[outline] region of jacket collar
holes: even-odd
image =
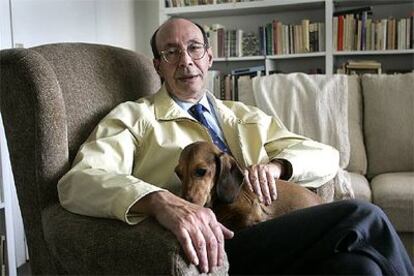
[[[159,91],[154,95],[154,106],[155,118],[158,120],[173,120],[181,118],[187,118],[194,119],[174,101],[168,93],[164,84]]]
[[[194,118],[181,108],[171,97],[167,91],[164,84],[160,89],[154,96],[154,104],[155,118],[158,120],[171,120],[183,118],[189,118],[194,120]],[[241,121],[237,119],[233,111],[228,107],[220,100],[214,97],[214,96],[211,92],[207,91],[207,96],[210,102],[213,106],[216,112],[221,124],[223,128],[227,125],[232,125],[236,124]]]

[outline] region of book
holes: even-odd
[[[356,61],[352,60],[348,60],[343,67],[345,68],[345,73],[348,74],[357,74],[372,73],[381,74],[382,70],[382,66],[381,63],[374,60],[360,60]]]
[[[302,25],[302,48],[304,53],[310,52],[309,32],[309,25],[310,23],[308,19],[304,19],[301,21]]]

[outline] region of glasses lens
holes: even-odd
[[[188,46],[187,51],[191,58],[196,60],[199,59],[203,58],[203,57],[205,53],[205,46],[202,44],[193,44]]]
[[[169,48],[161,52],[162,56],[166,62],[171,63],[175,63],[177,62],[180,55],[180,52],[178,48]]]
[[[163,51],[160,52],[162,56],[165,61],[171,64],[174,64],[178,62],[181,56],[182,52],[180,49],[173,47],[167,49]],[[190,44],[187,48],[187,50],[186,50],[188,54],[193,60],[197,60],[203,58],[206,51],[205,46],[206,45],[197,43],[195,44]]]

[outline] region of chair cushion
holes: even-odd
[[[95,218],[73,214],[63,209],[60,205],[56,204],[45,209],[42,213],[42,221],[47,245],[58,263],[65,270],[60,273],[79,275],[100,275],[104,274],[115,275],[127,274],[134,275],[199,275],[198,269],[186,261],[180,246],[172,233],[161,226],[154,220],[149,218],[137,225],[131,226],[116,220]],[[217,268],[213,274],[222,275],[227,274],[229,265],[226,259],[224,266]]]
[[[349,173],[351,180],[351,184],[353,188],[356,200],[357,199],[358,199],[371,202],[372,198],[372,194],[370,186],[368,181],[365,176],[362,175],[357,173]]]
[[[364,143],[362,126],[363,122],[362,99],[362,94],[360,80],[359,76],[353,75],[347,76],[348,82],[348,124],[349,130],[350,152],[350,157],[348,167],[345,169],[350,172],[354,172],[360,174],[365,175],[367,171],[367,160],[366,151]]]
[[[408,74],[382,75],[372,75],[368,74],[361,77],[363,90],[364,106],[364,129],[368,160],[368,179],[379,174],[391,172],[414,171],[414,126],[413,122],[414,114],[414,73],[406,73]]]
[[[381,207],[388,216],[395,227],[398,231],[414,232],[414,172],[403,172],[399,173],[390,173],[378,175],[372,179],[371,184],[373,195],[373,202],[377,205]]]

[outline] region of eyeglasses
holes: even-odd
[[[168,63],[172,64],[176,64],[179,60],[183,51],[183,50],[177,47],[170,47],[165,50],[161,51],[160,52],[161,57]],[[188,44],[186,51],[190,57],[194,60],[198,60],[203,58],[206,52],[206,46],[205,44],[197,43],[193,43],[189,45]]]

